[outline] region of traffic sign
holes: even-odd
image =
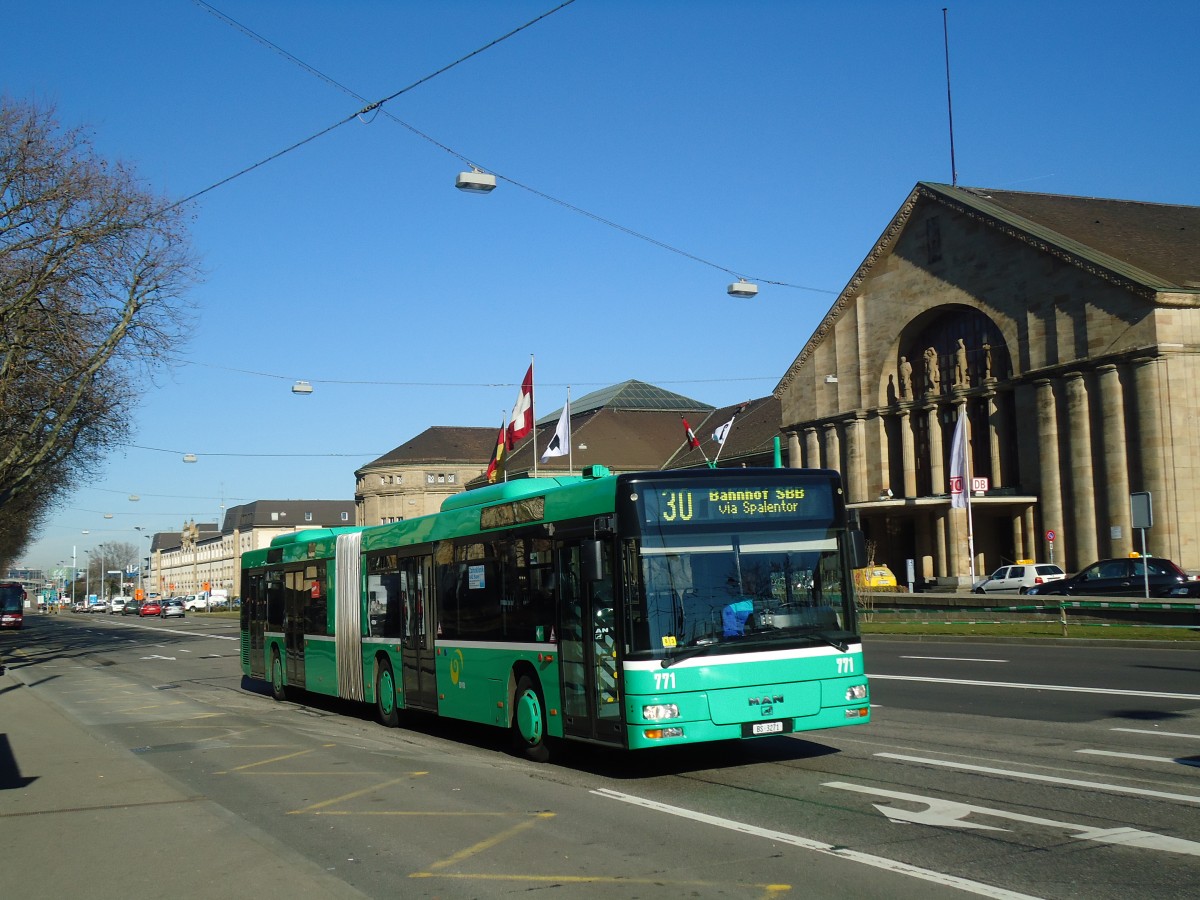
[[[1053,543],[1056,537],[1054,530],[1047,530],[1046,535],[1046,541]]]

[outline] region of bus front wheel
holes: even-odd
[[[546,723],[545,706],[539,685],[536,680],[526,674],[519,678],[515,692],[512,719],[512,735],[515,748],[528,759],[535,762],[546,762],[549,757],[549,749],[546,743]]]
[[[271,686],[273,698],[278,701],[283,701],[287,699],[287,690],[281,658],[277,649],[272,651],[271,668]]]
[[[375,691],[378,719],[385,727],[396,727],[399,722],[399,714],[393,670],[389,661],[383,658],[379,664],[376,676]]]

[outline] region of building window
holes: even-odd
[[[344,511],[340,513],[340,520],[344,522],[348,520],[348,512]]]
[[[437,477],[435,473],[427,473],[426,480],[427,478],[427,484],[431,485],[436,483]]]
[[[446,482],[452,484],[456,482],[456,475],[453,473],[451,473],[446,476]]]
[[[312,522],[313,518],[313,514],[310,512],[304,512],[304,522]]]

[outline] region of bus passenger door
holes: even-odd
[[[305,688],[305,608],[308,583],[303,570],[285,572],[284,601],[284,635],[286,651],[286,676],[288,684],[301,689]]]
[[[613,594],[613,571],[609,544],[602,545],[602,578],[593,581],[585,577],[581,544],[562,545],[559,552],[561,629],[560,642],[564,731],[568,735],[617,744],[623,743],[623,735]]]
[[[436,632],[436,619],[432,556],[406,558],[400,562],[400,579],[404,606],[403,659],[403,688],[406,707],[437,711],[437,696],[434,641]]]
[[[246,577],[247,586],[244,593],[241,615],[248,633],[249,662],[250,678],[266,678],[266,664],[264,650],[265,645],[266,593],[266,576],[260,572]]]

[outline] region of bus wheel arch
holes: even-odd
[[[548,736],[548,722],[543,691],[537,675],[527,667],[516,667],[512,673],[512,679],[515,684],[512,695],[510,731],[515,750],[528,759],[535,762],[544,762],[549,759]]]
[[[376,657],[375,668],[374,689],[377,714],[380,723],[386,727],[393,728],[399,724],[399,707],[394,675],[390,660],[384,654]]]

